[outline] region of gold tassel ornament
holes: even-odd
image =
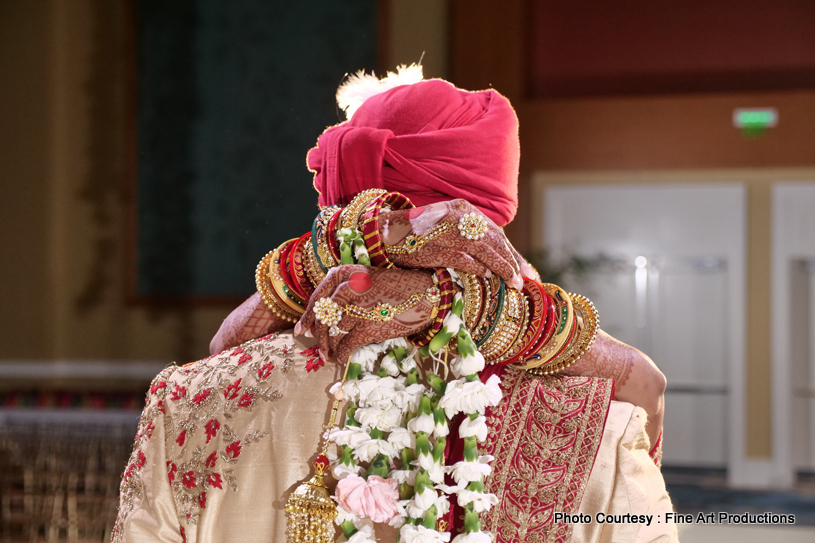
[[[330,464],[328,457],[328,432],[326,432],[320,453],[314,461],[314,474],[311,479],[300,484],[288,498],[285,508],[287,520],[287,543],[330,543],[334,541],[336,532],[334,521],[338,514],[336,504],[330,495],[329,491],[324,482],[324,475]],[[334,427],[342,395],[342,386],[345,382],[350,364],[346,365],[340,388],[336,393],[327,427],[329,431]]]
[[[336,530],[333,522],[337,515],[337,508],[329,493],[322,476],[329,465],[328,457],[322,454],[317,457],[314,464],[315,474],[310,480],[299,485],[288,499],[285,508],[287,519],[287,542],[292,543],[331,543],[334,539]]]

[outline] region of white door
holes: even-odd
[[[776,183],[773,188],[773,258],[772,265],[773,283],[772,298],[773,318],[773,358],[772,362],[773,392],[773,452],[780,475],[792,480],[796,469],[815,470],[815,182]]]
[[[611,268],[579,277],[567,276],[565,287],[586,294],[597,304],[603,330],[649,354],[667,376],[664,461],[665,465],[726,466],[730,463],[731,441],[743,442],[743,409],[734,409],[734,405],[743,403],[744,282],[745,251],[745,190],[741,184],[693,184],[681,185],[548,186],[545,191],[544,243],[555,261],[573,256],[592,257],[602,254],[617,262]]]

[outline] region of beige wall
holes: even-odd
[[[129,305],[125,300],[124,261],[126,222],[125,191],[127,179],[126,71],[126,3],[122,0],[14,0],[0,3],[0,163],[0,323],[0,359],[100,359],[185,361],[206,355],[208,340],[229,308],[182,308],[151,309]]]

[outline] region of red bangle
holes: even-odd
[[[546,322],[540,337],[519,359],[519,361],[525,362],[535,356],[539,356],[538,353],[551,338],[558,321],[558,307],[555,301],[542,287],[541,290],[546,296],[545,300],[546,304]]]
[[[399,210],[414,207],[408,198],[397,192],[390,192],[375,199],[366,206],[362,222],[360,224],[363,237],[369,257],[373,266],[384,268],[388,268],[393,267],[393,264],[388,258],[385,253],[379,227],[379,216],[384,205],[388,205],[391,210]]]
[[[523,357],[537,343],[544,330],[547,320],[548,305],[546,300],[549,296],[538,283],[527,278],[524,278],[524,286],[522,292],[530,306],[530,316],[526,331],[520,340],[518,348],[512,348],[515,352],[505,361],[496,364],[500,365],[509,364],[525,358]]]
[[[296,292],[299,296],[308,301],[313,290],[311,285],[306,276],[305,265],[303,253],[306,245],[310,240],[310,232],[302,236],[296,241],[288,257],[289,274]]]
[[[339,247],[336,241],[336,226],[344,208],[340,208],[332,217],[328,222],[323,234],[325,243],[334,259],[337,263],[341,262],[341,256],[339,252]]]
[[[452,278],[449,272],[445,269],[441,268],[436,268],[436,276],[441,296],[439,301],[438,312],[430,328],[423,332],[409,337],[409,341],[414,345],[420,347],[427,345],[442,328],[444,319],[451,310],[453,298],[455,294]]]
[[[289,266],[289,257],[293,249],[297,244],[299,237],[286,244],[280,254],[279,265],[278,271],[283,281],[285,294],[297,305],[304,308],[307,303],[307,298],[298,293],[298,291],[290,275]]]

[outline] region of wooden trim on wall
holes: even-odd
[[[528,3],[524,0],[504,0],[500,2],[488,0],[450,0],[451,47],[450,51],[451,81],[460,87],[473,90],[493,88],[509,98],[514,103],[524,98],[526,85],[525,70],[527,39],[530,33],[528,27]]]
[[[659,170],[693,168],[798,167],[815,165],[815,91],[790,91],[790,92],[578,99],[523,102],[516,108],[521,120],[522,170]],[[744,107],[775,107],[779,114],[779,124],[759,138],[744,137],[732,124],[733,109]]]
[[[528,21],[529,3],[525,0],[507,0],[500,2],[485,0],[450,0],[450,80],[459,87],[472,90],[493,88],[508,98],[515,105],[522,103],[526,95],[526,80],[525,73],[527,42],[530,32]],[[527,205],[531,191],[528,173],[522,169],[519,184],[519,207],[516,217],[506,228],[507,236],[521,253],[525,253],[530,249],[529,234],[531,219],[531,206]],[[524,142],[521,138],[521,149],[524,150]]]

